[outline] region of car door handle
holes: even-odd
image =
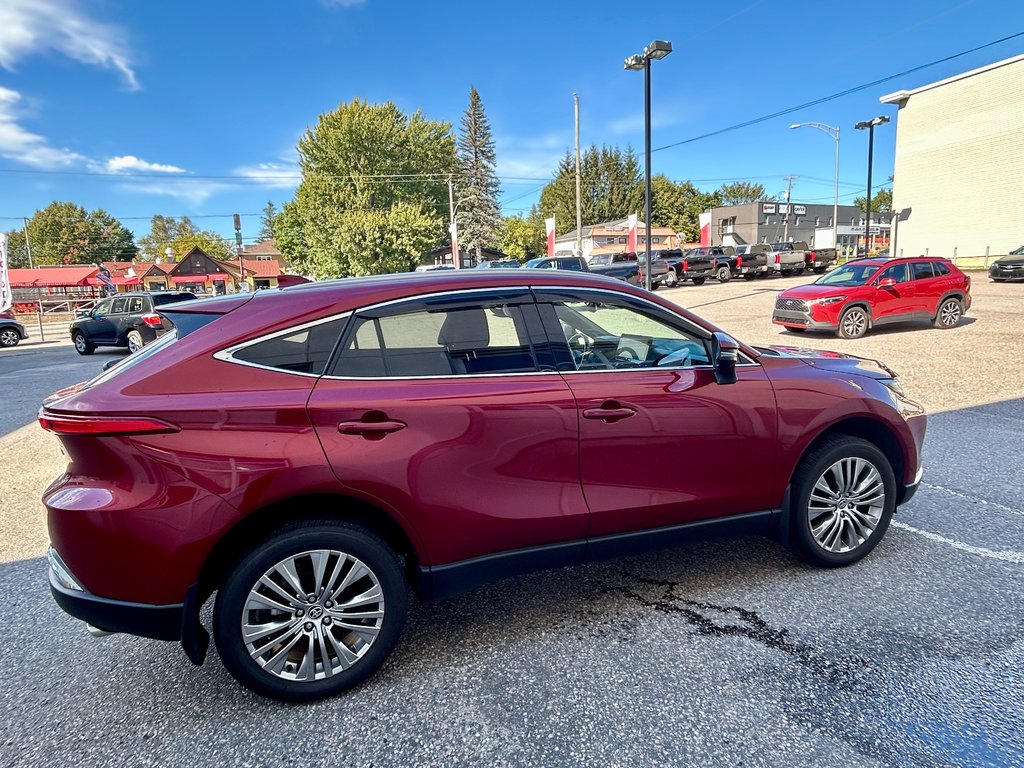
[[[612,423],[635,415],[636,410],[632,408],[624,406],[608,406],[602,405],[601,407],[584,409],[582,413],[584,418],[594,420],[601,420],[607,423]]]
[[[380,438],[403,429],[408,425],[400,421],[386,420],[384,421],[356,421],[342,422],[338,424],[338,430],[341,434],[352,435],[360,435],[369,438]]]

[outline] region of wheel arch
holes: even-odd
[[[850,309],[856,307],[862,308],[866,313],[868,318],[869,328],[873,327],[873,313],[870,303],[865,299],[854,299],[843,306],[838,315],[837,319],[841,320],[842,316]]]
[[[306,520],[332,519],[361,526],[381,537],[402,560],[409,583],[419,592],[421,588],[419,563],[420,555],[410,535],[388,512],[364,500],[344,494],[316,493],[291,497],[270,503],[248,514],[231,528],[218,540],[205,559],[199,575],[199,598],[201,603],[220,586],[230,569],[250,549],[282,526]]]

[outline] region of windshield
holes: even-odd
[[[543,266],[549,266],[545,257],[541,257],[539,258],[531,259],[524,264],[524,267],[531,268],[535,268]]]
[[[1012,251],[1011,250],[1011,255],[1024,255],[1024,245],[1022,245],[1022,246]]]
[[[607,264],[611,263],[611,255],[598,255],[591,258],[589,264],[593,266],[607,265]]]
[[[858,264],[856,265],[844,265],[826,274],[817,280],[814,284],[837,286],[858,286],[866,284],[871,277],[879,268],[877,264]]]

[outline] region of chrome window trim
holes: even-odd
[[[353,311],[346,312],[319,319],[274,332],[227,347],[214,353],[213,357],[218,360],[239,365],[290,375],[316,379],[321,378],[323,374],[316,374],[289,370],[261,364],[235,358],[234,354],[238,351],[259,343],[331,322],[347,318],[352,315]]]
[[[533,291],[560,290],[597,292],[617,297],[623,295],[649,305],[655,309],[672,314],[688,329],[692,329],[698,336],[710,338],[710,332],[696,324],[645,297],[596,286],[583,288],[565,285],[507,285],[482,288],[453,289],[397,298],[364,306],[288,328],[245,341],[215,352],[212,356],[218,360],[235,364],[283,374],[318,379],[371,382],[375,381],[454,380],[485,378],[540,376],[606,373],[618,371],[638,371],[659,370],[664,371],[715,370],[712,364],[696,366],[673,366],[627,369],[601,369],[585,371],[541,370],[526,372],[399,376],[385,376],[363,377],[297,372],[242,360],[235,358],[234,353],[249,346],[329,322],[346,318],[367,311],[405,303],[412,303],[439,297],[510,291],[522,291],[533,297]],[[737,363],[737,367],[762,367],[740,351],[741,359],[749,361]]]

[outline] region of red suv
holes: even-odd
[[[856,357],[747,347],[670,302],[610,278],[535,270],[463,270],[347,280],[184,303],[162,309],[175,329],[94,379],[50,397],[39,414],[42,427],[58,435],[70,460],[66,472],[44,492],[50,536],[50,585],[59,606],[100,632],[123,632],[180,642],[193,663],[203,662],[208,640],[199,609],[216,592],[212,630],[223,663],[240,682],[261,694],[285,700],[313,700],[345,689],[373,674],[394,647],[404,623],[408,586],[425,599],[443,598],[504,576],[605,558],[717,535],[775,534],[810,562],[831,568],[864,558],[884,535],[896,506],[911,498],[920,480],[925,418],[886,367]]]
[[[814,283],[785,290],[776,299],[773,322],[795,332],[810,330],[832,331],[847,339],[862,337],[871,327],[897,322],[926,320],[941,328],[955,327],[971,305],[970,278],[946,259],[918,257],[891,260],[867,259],[852,261],[828,273]]]

